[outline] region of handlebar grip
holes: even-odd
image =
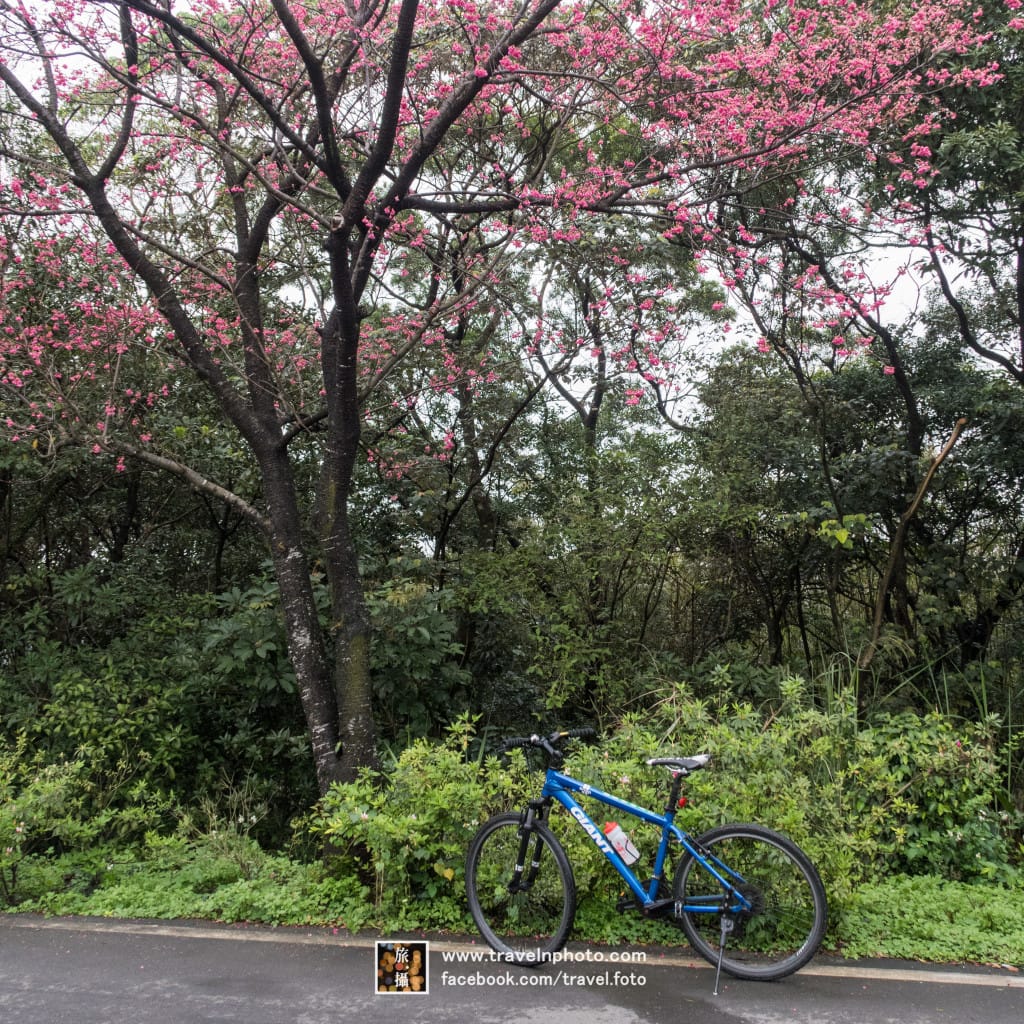
[[[517,736],[503,739],[501,746],[506,750],[524,747],[529,747],[534,745],[534,737],[530,736]]]
[[[582,739],[595,738],[597,734],[596,730],[591,727],[583,727],[570,730],[566,734],[568,738],[578,738]]]

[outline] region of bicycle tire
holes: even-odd
[[[826,933],[828,912],[826,893],[815,866],[790,838],[754,823],[718,826],[701,835],[697,841],[698,848],[744,880],[736,887],[754,902],[753,911],[732,915],[720,968],[735,978],[750,980],[775,980],[788,976],[807,964],[817,951]],[[688,852],[680,859],[673,885],[673,898],[691,903],[724,901],[722,885]],[[713,965],[718,964],[722,922],[721,913],[707,912],[683,912],[679,922],[695,950]]]
[[[523,966],[540,966],[563,947],[573,925],[576,908],[576,887],[570,863],[561,844],[546,826],[538,822],[533,823],[526,862],[521,873],[529,885],[516,893],[510,891],[523,834],[522,815],[511,812],[494,816],[482,825],[469,847],[466,864],[466,890],[470,912],[481,934],[490,947],[510,962]]]

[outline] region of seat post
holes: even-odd
[[[666,816],[670,816],[674,815],[679,800],[685,773],[681,771],[673,771],[668,801],[666,807],[665,812]]]

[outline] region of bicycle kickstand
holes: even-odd
[[[735,922],[729,915],[722,914],[720,923],[721,927],[720,942],[713,995],[717,997],[719,994],[719,982],[726,941],[728,934],[733,930]]]

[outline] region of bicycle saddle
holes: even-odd
[[[711,754],[701,754],[694,757],[659,757],[647,759],[645,763],[650,766],[664,766],[684,774],[688,774],[706,766],[711,760]]]

